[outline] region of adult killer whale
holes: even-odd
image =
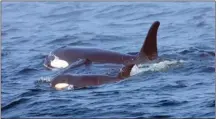
[[[155,21],[151,26],[147,34],[147,35],[138,55],[136,55],[124,54],[108,50],[99,49],[95,48],[75,48],[77,47],[71,48],[68,47],[64,48],[60,48],[56,50],[55,50],[45,57],[44,64],[44,66],[50,69],[60,68],[64,68],[68,67],[75,62],[79,62],[76,64],[84,64],[90,62],[107,63],[111,63],[127,65],[134,64],[138,64],[147,62],[147,61],[156,59],[158,55],[157,48],[157,33],[160,23],[159,21]]]
[[[64,74],[56,76],[51,82],[51,86],[57,90],[61,90],[66,88],[69,87],[75,89],[85,88],[85,87],[101,85],[103,84],[115,82],[122,80],[130,76],[130,73],[134,65],[135,64],[130,64],[132,65],[128,65],[124,66],[117,76],[98,75],[80,75]]]

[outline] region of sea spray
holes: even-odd
[[[165,71],[169,69],[170,67],[181,66],[179,65],[183,63],[186,61],[180,60],[163,60],[165,61],[156,62],[158,63],[145,64],[135,65],[132,69],[131,73],[129,74],[132,76],[138,74],[142,72],[153,71],[151,72],[156,71]]]

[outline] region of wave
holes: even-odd
[[[158,107],[160,107],[163,106],[161,107],[166,106],[177,106],[188,103],[188,101],[184,101],[170,100],[162,100],[158,102],[157,102],[155,106]]]
[[[92,9],[84,9],[80,10],[77,10],[69,11],[61,13],[56,13],[50,12],[50,14],[42,16],[42,18],[47,19],[52,19],[61,18],[65,18],[68,17],[66,18],[70,17],[75,18],[79,18],[79,15],[80,17],[83,13],[84,15],[84,12],[88,12],[94,10]]]
[[[91,43],[87,43],[82,41],[77,41],[73,42],[66,45],[73,46],[89,46],[87,47],[91,46],[95,46],[95,45]]]
[[[4,111],[8,109],[13,108],[16,106],[26,102],[31,99],[29,98],[19,98],[15,100],[14,100],[7,104],[8,105],[2,106],[1,110],[2,108],[2,111]]]
[[[28,73],[34,72],[39,70],[38,69],[32,68],[26,67],[28,68],[24,68],[17,73],[22,73],[20,74],[25,73],[25,74]]]
[[[211,67],[204,66],[200,66],[198,70],[199,73],[204,73],[202,72],[209,73],[214,73],[215,71],[215,67],[211,66]]]
[[[65,35],[65,36],[58,38],[49,42],[50,44],[53,43],[59,43],[71,41],[72,43],[72,41],[76,41],[78,38],[78,36]]]
[[[186,55],[196,55],[201,57],[212,56],[214,57],[215,56],[215,52],[213,51],[206,50],[199,48],[190,47],[189,49],[185,49],[185,50],[179,52],[179,54]]]
[[[120,41],[128,39],[125,37],[116,36],[112,35],[97,35],[90,40],[95,41],[101,41],[99,42],[107,41],[105,42],[114,41]]]

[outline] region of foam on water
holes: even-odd
[[[37,82],[46,83],[50,83],[52,78],[50,77],[40,77],[39,81],[38,79]]]
[[[130,74],[132,76],[142,72],[153,71],[162,71],[166,70],[171,67],[176,66],[178,66],[186,61],[182,60],[163,60],[165,61],[157,62],[158,63],[145,64],[137,65],[139,66],[135,65],[132,69],[132,70]]]

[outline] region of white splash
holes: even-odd
[[[51,77],[39,77],[41,78],[37,81],[39,82],[46,83],[50,83],[51,81]]]
[[[174,66],[176,66],[180,64],[186,62],[182,60],[177,61],[177,60],[170,61],[168,60],[164,60],[166,61],[157,62],[159,63],[146,64],[142,64],[137,66],[136,64],[132,69],[131,73],[129,74],[132,76],[142,72],[153,71],[162,71],[166,70],[171,67]]]
[[[74,90],[74,86],[73,85],[69,85],[67,88],[67,90]]]

